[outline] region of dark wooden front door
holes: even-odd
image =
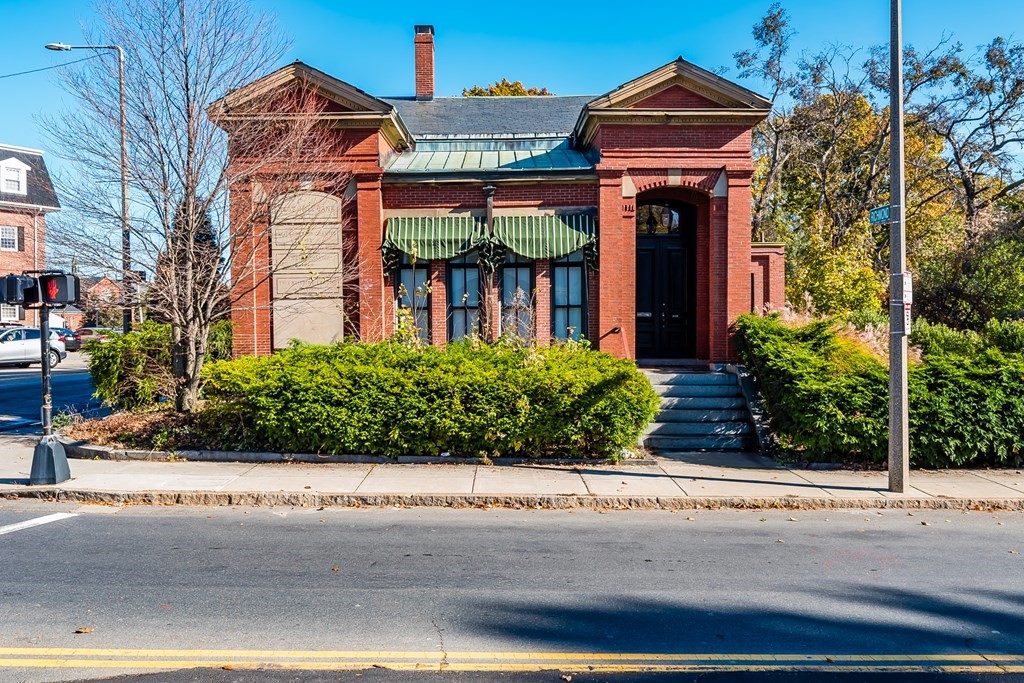
[[[695,278],[695,255],[691,235],[637,235],[636,344],[638,358],[661,359],[694,358],[696,353]]]

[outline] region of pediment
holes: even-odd
[[[291,87],[300,87],[309,89],[325,99],[330,104],[328,111],[345,112],[388,113],[393,109],[390,105],[347,83],[303,63],[296,61],[230,93],[215,104],[234,109],[254,100]]]
[[[0,162],[0,167],[7,168],[17,168],[23,171],[27,171],[31,170],[31,167],[15,157],[11,157]]]
[[[592,101],[589,105],[590,110],[635,108],[648,109],[689,109],[718,108],[764,110],[771,109],[771,102],[758,94],[678,57],[673,62],[629,82]]]

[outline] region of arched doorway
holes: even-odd
[[[696,357],[696,242],[698,211],[696,206],[687,202],[660,198],[644,199],[639,196],[636,211],[636,352],[639,359],[675,359]]]

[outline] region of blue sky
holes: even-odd
[[[599,94],[680,56],[707,68],[732,67],[726,76],[735,78],[732,53],[751,45],[750,27],[768,8],[771,0],[734,0],[726,4],[688,1],[635,3],[638,14],[628,14],[631,3],[601,1],[565,3],[531,0],[469,4],[395,0],[385,3],[255,0],[256,7],[274,14],[292,46],[282,63],[299,59],[378,96],[407,95],[413,91],[412,25],[427,22],[436,27],[436,82],[438,95],[459,95],[464,86],[489,83],[504,77],[548,88],[557,94]],[[77,59],[85,53],[56,53],[43,50],[44,43],[81,41],[81,25],[90,21],[90,3],[71,0],[0,0],[0,76]],[[970,48],[1024,27],[1024,3],[1014,0],[904,0],[906,42],[928,47],[946,33]],[[831,42],[864,47],[888,40],[888,0],[785,0],[796,34],[796,50],[815,50]],[[61,106],[62,93],[50,71],[0,79],[0,142],[45,149],[46,141],[36,117]]]

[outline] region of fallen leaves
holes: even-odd
[[[337,566],[333,566],[331,569],[332,572],[338,572],[340,571],[340,567]]]
[[[77,629],[73,632],[76,634],[85,634],[93,632],[93,629],[90,627],[82,627]]]
[[[1013,549],[1008,551],[1010,555],[1011,554],[1015,555],[1019,554],[1019,551],[1015,549]]]

